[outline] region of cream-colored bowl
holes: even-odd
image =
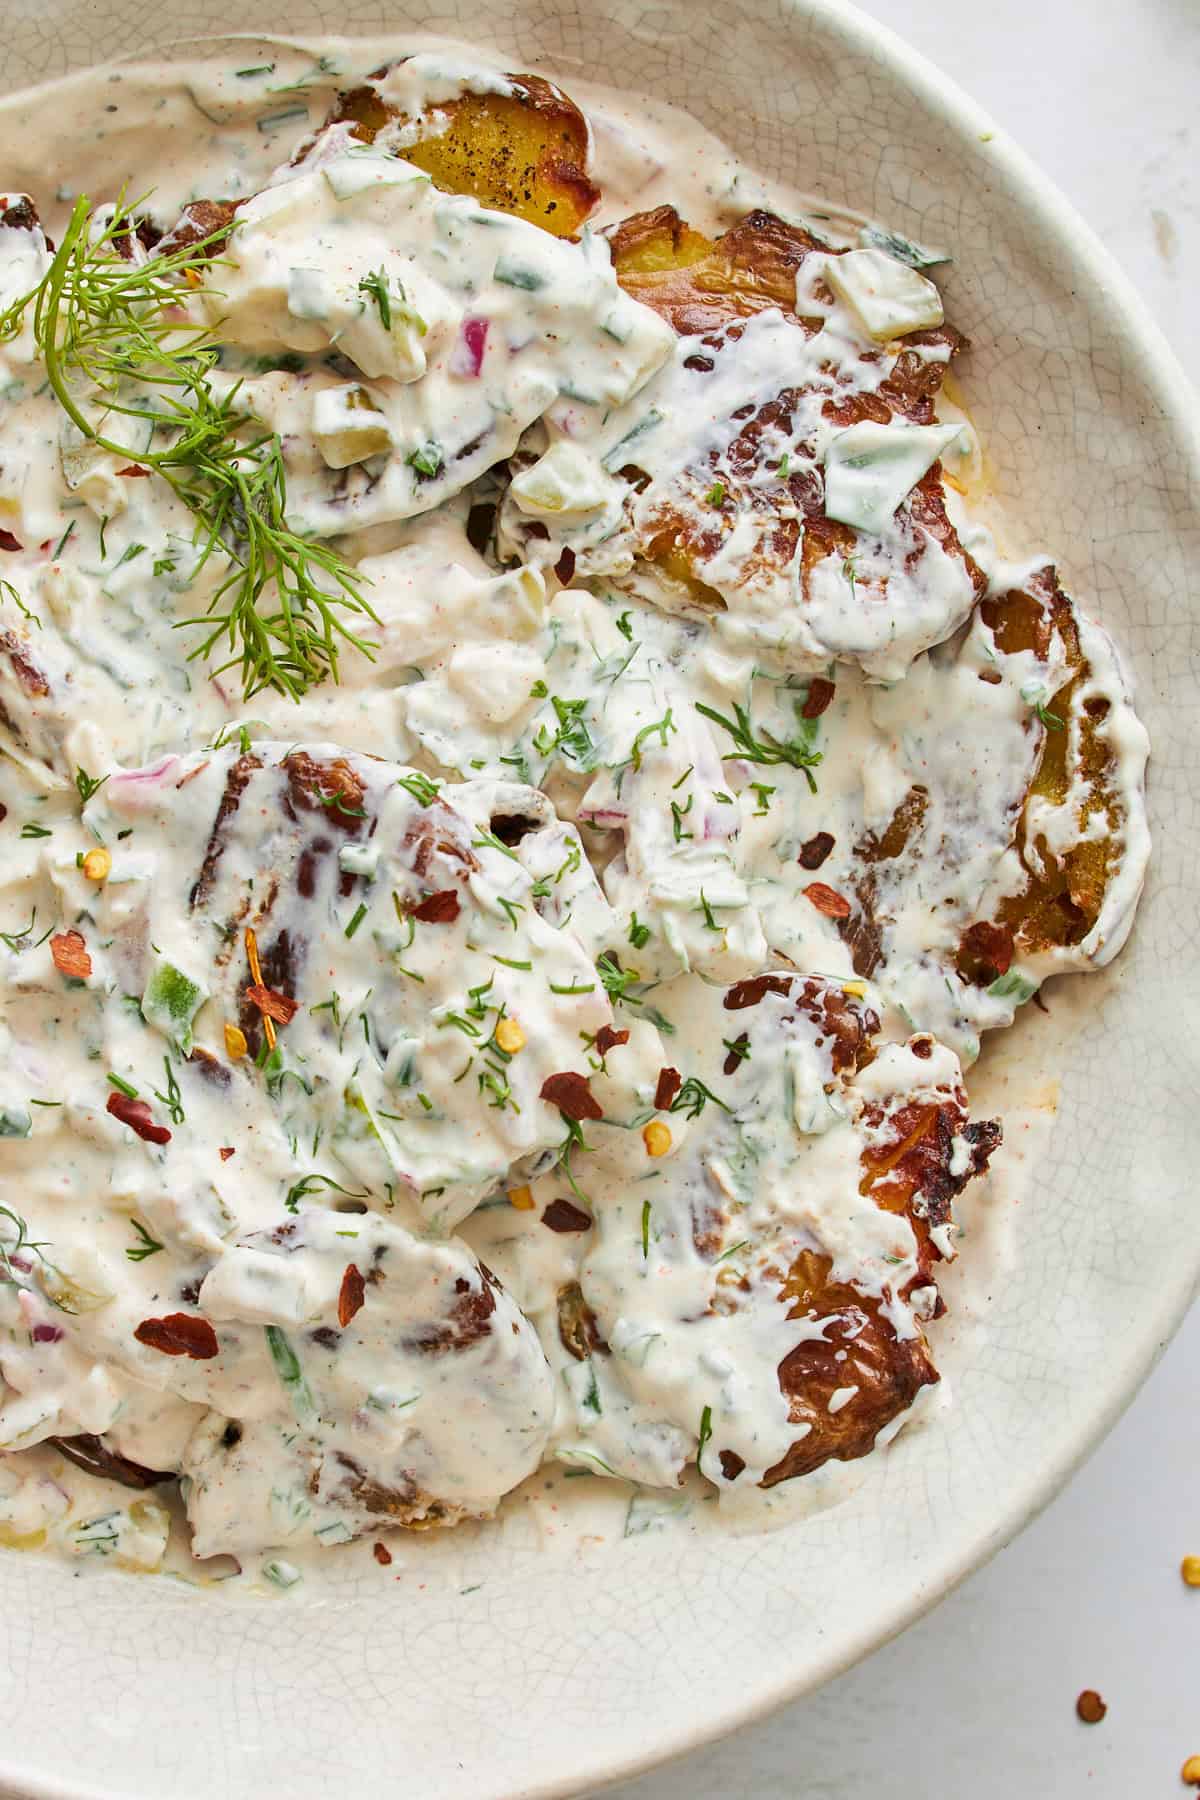
[[[1016,543],[1053,550],[1067,586],[1110,627],[1128,654],[1153,742],[1154,870],[1131,943],[1105,974],[1049,985],[1049,1017],[1031,1012],[1002,1040],[991,1040],[972,1084],[976,1105],[1007,1109],[1010,1149],[1032,1170],[1021,1200],[966,1200],[964,1256],[938,1350],[956,1402],[928,1428],[902,1435],[843,1505],[770,1536],[655,1534],[562,1548],[481,1539],[467,1589],[413,1563],[399,1582],[341,1580],[323,1593],[231,1602],[226,1593],[114,1573],[87,1580],[37,1557],[0,1553],[0,1784],[21,1795],[187,1800],[323,1800],[344,1794],[447,1800],[564,1794],[631,1772],[728,1729],[825,1680],[898,1631],[1013,1535],[1051,1496],[1125,1405],[1181,1316],[1200,1273],[1200,1219],[1192,1170],[1200,1156],[1200,990],[1193,877],[1200,865],[1200,803],[1195,799],[1200,459],[1194,402],[1151,321],[1092,235],[983,115],[897,40],[847,7],[810,0],[717,0],[717,4],[512,0],[496,9],[241,0],[194,8],[181,0],[20,0],[7,11],[2,82],[14,88],[201,32],[437,29],[503,47],[513,62],[664,95],[686,106],[754,163],[952,250],[947,311],[975,342],[961,382],[989,452],[997,504]],[[45,92],[56,132],[70,134],[75,120],[70,82]]]

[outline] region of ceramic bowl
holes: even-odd
[[[967,1200],[965,1249],[938,1351],[955,1403],[926,1429],[903,1434],[843,1504],[771,1535],[654,1533],[602,1542],[481,1539],[467,1591],[410,1561],[400,1582],[338,1582],[302,1597],[232,1601],[224,1591],[114,1573],[89,1580],[34,1556],[0,1553],[0,1779],[11,1793],[88,1800],[249,1800],[271,1791],[299,1800],[349,1793],[457,1800],[573,1794],[702,1743],[823,1682],[900,1630],[1027,1523],[1113,1423],[1183,1314],[1200,1272],[1200,1214],[1195,1205],[1200,982],[1191,876],[1200,864],[1200,808],[1195,800],[1200,456],[1194,404],[1154,325],[1103,250],[1048,183],[966,98],[885,30],[827,0],[714,0],[714,4],[508,0],[487,12],[453,4],[246,0],[24,0],[7,11],[4,85],[67,77],[45,100],[72,129],[71,70],[203,32],[386,33],[429,27],[503,47],[515,68],[537,67],[663,95],[689,108],[754,164],[951,250],[946,309],[975,342],[960,383],[988,450],[996,514],[1016,545],[1052,549],[1066,584],[1124,646],[1152,738],[1153,873],[1130,945],[1107,972],[1048,986],[1049,1016],[1030,1013],[988,1047],[972,1082],[976,1110],[997,1103],[1008,1115],[1010,1153],[1027,1169],[1020,1199]]]

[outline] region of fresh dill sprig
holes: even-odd
[[[219,342],[206,326],[194,324],[185,310],[198,251],[213,248],[229,227],[169,254],[142,259],[135,254],[138,200],[96,211],[82,195],[42,282],[0,313],[0,344],[18,335],[32,306],[34,338],[57,402],[81,436],[97,448],[160,475],[194,516],[197,556],[193,578],[217,551],[231,564],[201,616],[178,622],[204,631],[190,658],[208,658],[224,643],[231,654],[212,674],[239,666],[246,698],[271,687],[296,699],[327,676],[337,679],[339,650],[345,643],[369,657],[375,647],[345,624],[345,612],[376,616],[361,592],[361,578],[339,553],[288,525],[286,479],[280,439],[259,427],[238,400],[240,384],[219,396],[207,380],[219,358]]]
[[[689,1119],[696,1119],[710,1100],[728,1115],[731,1109],[697,1077],[688,1077],[681,1086],[669,1108],[670,1113],[685,1113]]]
[[[27,1257],[31,1253],[43,1261],[42,1250],[44,1246],[29,1236],[29,1229],[24,1219],[6,1206],[0,1204],[0,1220],[6,1221],[0,1228],[0,1232],[7,1234],[15,1228],[15,1240],[7,1243],[4,1236],[0,1234],[0,1282],[19,1284],[20,1266],[15,1269],[12,1259],[23,1255]]]
[[[131,1222],[140,1242],[125,1249],[125,1256],[131,1261],[140,1262],[163,1250],[164,1245],[153,1237],[137,1219],[133,1219]]]
[[[821,763],[823,755],[801,737],[784,741],[765,731],[756,735],[748,708],[734,703],[732,720],[702,702],[696,701],[695,710],[726,731],[732,740],[733,748],[728,754],[739,756],[748,762],[769,765],[785,764],[804,770],[811,790],[816,792],[816,782],[810,771]]]

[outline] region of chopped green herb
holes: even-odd
[[[626,611],[617,618],[615,626],[628,641],[633,641],[633,631],[630,612]]]
[[[669,1108],[670,1113],[685,1113],[690,1120],[699,1116],[710,1101],[727,1114],[732,1110],[701,1081],[695,1077],[689,1077],[684,1081]]]
[[[36,839],[47,838],[53,834],[50,830],[33,821],[24,822],[19,835],[23,839]]]
[[[635,910],[631,915],[631,921],[628,933],[628,940],[635,949],[642,949],[652,936],[651,929],[639,920]]]
[[[352,939],[359,928],[368,911],[368,907],[365,902],[361,902],[344,930],[345,939]]]
[[[701,1468],[703,1453],[712,1436],[712,1407],[707,1405],[703,1408],[701,1417],[696,1457],[697,1467]]]
[[[564,700],[557,695],[551,695],[551,703],[557,722],[557,731],[552,735],[546,725],[541,726],[532,739],[533,747],[541,757],[548,759],[561,749],[563,755],[583,768],[587,768],[594,757],[594,746],[583,716],[587,703],[585,699]]]
[[[131,1261],[140,1262],[162,1250],[164,1245],[152,1237],[137,1219],[131,1221],[139,1240],[136,1245],[126,1248],[125,1255]]]
[[[0,579],[0,594],[7,595],[23,616],[39,629],[42,629],[42,621],[22,600],[17,590],[12,583],[4,579]],[[0,343],[4,339],[0,335]],[[2,327],[2,320],[0,320],[0,327]]]
[[[282,1329],[274,1325],[264,1327],[269,1351],[278,1376],[285,1390],[290,1396],[297,1418],[303,1422],[314,1414],[316,1410],[311,1393],[304,1378],[300,1363],[292,1344]]]
[[[600,975],[606,991],[613,1002],[637,1006],[642,1004],[641,999],[630,991],[641,982],[637,970],[623,970],[612,952],[606,952],[596,960],[596,969]]]
[[[1036,992],[1039,984],[1030,980],[1014,969],[994,980],[986,990],[989,996],[1000,998],[1014,998],[1018,1004],[1024,1003]]]
[[[295,1183],[288,1191],[284,1200],[285,1209],[293,1214],[297,1212],[299,1202],[320,1191],[332,1191],[352,1199],[364,1200],[370,1197],[366,1191],[356,1192],[345,1187],[335,1179],[319,1172],[313,1172]]]
[[[750,1247],[750,1240],[740,1240],[721,1253],[715,1260],[718,1263],[728,1260],[741,1251]]]
[[[90,800],[109,779],[107,775],[98,779],[91,778],[81,767],[77,767],[75,773],[75,783],[81,802],[85,804]]]
[[[693,839],[694,834],[683,829],[683,820],[691,811],[695,796],[689,796],[686,806],[680,807],[679,802],[671,801],[670,806],[672,816],[674,841],[678,843],[686,839]]]
[[[706,505],[719,508],[724,502],[726,491],[724,481],[716,480],[704,496]]]
[[[440,445],[430,440],[412,451],[404,459],[406,464],[411,467],[420,475],[430,478],[436,477],[442,470],[444,462],[444,456]]]
[[[180,1124],[186,1122],[186,1115],[182,1102],[181,1092],[168,1056],[163,1057],[166,1076],[166,1093],[156,1089],[152,1090],[157,1098],[168,1110],[173,1123]]]
[[[635,770],[640,770],[642,759],[642,746],[657,734],[661,747],[666,748],[669,735],[678,729],[673,720],[672,709],[668,708],[663,718],[640,729],[633,740],[630,759]]]
[[[50,936],[54,929],[53,922],[33,946],[29,944],[28,940],[36,922],[37,910],[35,905],[32,910],[30,922],[26,927],[15,933],[0,932],[0,940],[12,951],[18,953],[27,948],[37,948]]]
[[[133,1099],[138,1097],[138,1089],[134,1086],[113,1072],[108,1072],[107,1081],[116,1089],[127,1097]]]
[[[644,1260],[648,1260],[649,1248],[651,1213],[651,1202],[647,1200],[643,1202],[641,1217],[641,1236],[642,1252]]]
[[[498,851],[510,860],[519,863],[520,860],[512,849],[508,846],[493,832],[481,829],[479,837],[472,841],[472,848],[488,847]]]
[[[440,785],[418,771],[413,771],[409,774],[398,778],[398,784],[406,789],[422,806],[429,807],[435,802],[439,795]]]
[[[739,756],[750,762],[768,765],[786,764],[804,770],[811,790],[816,793],[816,783],[810,771],[822,761],[822,755],[801,738],[782,742],[768,732],[756,737],[748,709],[738,703],[733,706],[733,720],[701,702],[695,702],[696,711],[718,725],[730,735],[734,748],[729,754]]]

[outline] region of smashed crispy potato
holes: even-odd
[[[1048,564],[1031,579],[1027,587],[984,602],[981,611],[999,650],[1009,655],[1032,649],[1044,661],[1055,647],[1066,661],[1069,677],[1041,708],[1046,728],[1040,761],[1016,826],[1015,846],[1028,879],[1022,892],[1003,898],[993,919],[975,923],[965,932],[957,963],[963,978],[985,986],[1006,972],[1014,959],[1072,949],[1084,943],[1096,929],[1126,847],[1122,804],[1111,783],[1117,760],[1104,728],[1118,696],[1104,691],[1102,672],[1092,666],[1082,642],[1080,617]],[[1038,821],[1047,808],[1059,809],[1074,805],[1075,839],[1060,850],[1052,846]]]
[[[629,1479],[670,1483],[693,1458],[717,1488],[776,1485],[827,1463],[863,1456],[937,1375],[923,1326],[943,1310],[932,1276],[938,1262],[952,1255],[952,1202],[982,1172],[1002,1138],[998,1121],[971,1122],[957,1058],[926,1033],[898,1042],[883,1035],[879,1013],[856,987],[772,968],[714,992],[702,1029],[725,1049],[711,1090],[693,1080],[685,1097],[678,1070],[664,1069],[653,1098],[670,1111],[673,1135],[682,1129],[675,1097],[687,1099],[687,1140],[662,1165],[637,1215],[597,1208],[578,1283],[559,1290],[557,1324],[565,1381],[575,1403],[571,1455]],[[723,1398],[721,1371],[740,1371],[736,1402]],[[656,1354],[663,1315],[672,1321],[671,1354]]]
[[[554,84],[533,75],[508,75],[509,93],[464,93],[414,120],[389,101],[374,83],[386,77],[387,69],[376,72],[371,83],[341,94],[326,126],[349,125],[352,137],[367,144],[379,140],[430,175],[436,186],[450,193],[471,195],[486,207],[510,213],[559,237],[573,236],[598,202],[599,190],[587,175],[589,135],[586,119],[566,94]]]
[[[681,336],[705,333],[774,306],[796,323],[796,272],[809,255],[824,249],[814,236],[759,208],[714,241],[690,227],[672,206],[662,206],[623,221],[608,234],[614,267],[621,285],[634,298],[658,311]]]
[[[658,312],[684,341],[645,405],[625,409],[601,461],[625,487],[615,512],[598,497],[581,524],[522,517],[520,496],[502,510],[501,537],[505,550],[551,565],[569,547],[581,577],[602,577],[667,610],[702,616],[738,647],[752,646],[761,665],[785,672],[812,672],[832,660],[858,663],[877,679],[897,680],[915,655],[951,634],[986,590],[985,576],[962,545],[947,507],[941,462],[925,456],[876,520],[837,511],[827,483],[831,445],[851,428],[936,427],[934,400],[950,363],[967,342],[951,324],[909,330],[885,344],[867,337],[827,281],[828,263],[843,254],[804,229],[760,208],[711,241],[666,205],[623,221],[608,236],[618,281],[630,296]]]
[[[830,1258],[806,1249],[797,1258],[780,1293],[791,1302],[788,1318],[814,1317],[825,1321],[824,1335],[798,1344],[779,1365],[779,1385],[788,1401],[790,1422],[807,1428],[781,1460],[766,1472],[760,1485],[767,1487],[810,1473],[829,1460],[851,1461],[870,1453],[881,1430],[911,1405],[922,1388],[940,1379],[923,1334],[900,1340],[874,1300],[830,1280]],[[849,1389],[853,1390],[841,1406],[830,1403]]]
[[[704,335],[774,307],[809,336],[820,328],[821,319],[797,313],[796,276],[810,257],[839,255],[808,230],[757,208],[714,241],[693,230],[672,207],[663,206],[623,221],[607,235],[618,280],[630,295],[660,313],[681,336]],[[933,421],[933,402],[951,360],[969,347],[964,335],[945,323],[937,328],[906,334],[904,348],[881,391],[884,404],[864,410],[861,405],[837,422],[848,425],[868,416],[883,422],[897,413],[920,425]],[[930,360],[917,354],[917,346],[944,346],[945,360]],[[831,290],[819,287],[815,291],[831,302]]]
[[[648,509],[640,520],[639,556],[688,590],[690,599],[703,609],[723,608],[726,602],[700,572],[717,559],[736,518],[747,509],[764,519],[749,574],[764,582],[790,568],[803,532],[801,584],[824,558],[852,556],[856,532],[825,517],[823,483],[805,468],[772,483],[765,478],[800,405],[802,390],[786,384],[764,404],[755,406],[722,454],[714,449]],[[660,313],[681,336],[705,336],[688,366],[703,375],[739,335],[736,323],[775,308],[808,338],[823,321],[797,313],[796,276],[810,257],[832,254],[814,234],[759,208],[714,241],[695,231],[668,205],[623,221],[610,236],[614,267],[625,291]],[[878,393],[852,393],[823,407],[825,416],[842,428],[867,420],[885,424],[898,415],[920,425],[933,422],[933,401],[950,359],[964,349],[966,340],[951,326],[911,335]],[[946,513],[939,471],[935,468],[919,482],[910,501],[922,527],[950,555],[964,558],[977,596],[983,593],[983,577],[963,551]],[[917,353],[916,345],[946,345],[946,361],[929,360]],[[886,582],[862,583],[864,600],[883,600]],[[831,291],[821,282],[815,290],[832,301]],[[863,362],[879,360],[868,350]]]
[[[978,1055],[983,1032],[1007,1025],[1050,975],[1104,966],[1129,932],[1150,849],[1143,784],[1147,744],[1112,643],[1066,596],[1048,564],[1028,576],[1023,587],[982,601],[967,631],[914,665],[906,692],[839,684],[839,701],[823,717],[823,749],[831,760],[864,724],[873,737],[872,765],[888,790],[891,816],[856,807],[847,828],[821,850],[821,877],[842,903],[830,922],[849,952],[853,973],[870,981],[911,1026],[934,1033],[969,1062]],[[787,921],[782,906],[764,922],[769,943],[785,944]],[[912,716],[931,721],[917,734],[906,729]],[[793,891],[802,892],[806,872],[802,863]],[[914,931],[924,940],[914,956]]]

